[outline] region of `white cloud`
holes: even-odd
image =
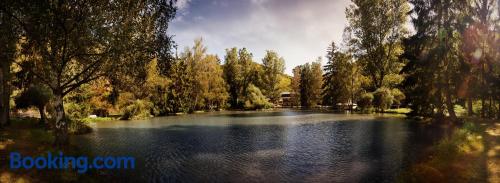
[[[229,6],[225,8],[218,8],[213,10],[201,9],[192,10],[193,14],[197,13],[203,10],[203,14],[191,15],[190,21],[174,23],[170,32],[175,35],[174,40],[178,43],[180,48],[192,45],[194,39],[200,36],[204,38],[205,44],[208,48],[208,52],[216,54],[223,59],[226,48],[235,47],[246,47],[253,53],[255,61],[259,63],[268,49],[277,51],[286,61],[286,71],[289,75],[294,67],[307,62],[314,61],[317,57],[326,55],[326,49],[331,41],[341,43],[343,30],[346,23],[344,11],[350,0],[312,0],[308,1],[292,0],[253,0],[239,5],[242,7],[235,7],[234,3],[228,2]],[[199,20],[198,16],[202,16],[203,20]],[[217,4],[222,2],[219,0]]]
[[[189,2],[190,4],[191,0],[177,0],[175,3],[175,7],[177,7],[179,11],[180,9],[181,11],[187,9],[189,6]]]

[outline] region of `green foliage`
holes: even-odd
[[[301,92],[301,85],[300,87],[301,81],[301,74],[302,66],[296,66],[293,70],[293,76],[291,80],[291,92],[292,90],[291,97],[291,105],[295,107],[296,106],[300,106],[301,104],[301,98],[300,94]]]
[[[242,108],[246,96],[248,95],[247,90],[250,84],[258,84],[261,67],[252,60],[252,54],[248,52],[246,48],[239,49],[236,48],[226,49],[225,62],[223,68],[223,75],[228,87],[230,108]]]
[[[81,119],[89,116],[91,113],[92,108],[91,107],[88,103],[80,102],[82,103],[73,102],[69,102],[64,105],[65,109],[64,109],[67,116],[71,119]]]
[[[406,97],[403,92],[396,88],[395,88],[391,90],[391,94],[393,97],[393,104],[398,106],[398,109],[399,107],[405,99]]]
[[[11,24],[19,27],[23,30],[15,31],[16,35],[24,38],[19,43],[19,51],[26,58],[21,60],[28,63],[24,69],[28,70],[36,76],[38,80],[49,87],[54,95],[56,145],[68,145],[68,125],[65,120],[64,97],[71,92],[90,82],[106,76],[118,81],[124,78],[115,78],[121,76],[140,80],[144,77],[142,70],[151,57],[158,56],[162,63],[170,61],[172,44],[171,36],[167,34],[168,24],[175,14],[176,9],[172,1],[164,0],[143,1],[131,4],[132,2],[103,0],[104,1],[47,1],[36,3],[26,1],[10,2],[6,6],[3,1],[0,7],[13,7],[9,12],[2,8],[0,14],[17,20]],[[135,86],[141,85],[134,82]]]
[[[53,96],[51,91],[50,90],[50,89],[43,85],[32,85],[27,89],[21,92],[15,99],[16,107],[19,109],[26,109],[32,106],[37,107],[39,111],[40,115],[40,122],[41,124],[45,124],[46,120],[46,116],[45,111],[46,106],[49,102]]]
[[[168,113],[167,98],[167,92],[169,84],[171,83],[169,79],[161,75],[158,65],[158,59],[153,59],[146,67],[147,73],[145,86],[143,89],[147,90],[148,96],[148,100],[151,101],[154,115],[164,115]]]
[[[407,18],[407,12],[409,12],[409,6],[405,0],[374,0],[370,1],[360,0],[352,0],[353,4],[346,10],[346,15],[349,25],[346,30],[350,38],[349,43],[352,47],[362,66],[363,72],[372,79],[373,88],[379,88],[386,85],[384,82],[386,76],[390,74],[394,74],[398,73],[401,66],[398,56],[402,53],[402,46],[400,40],[407,32],[405,26]]]
[[[224,108],[226,104],[227,100],[229,96],[227,92],[225,80],[223,78],[223,71],[218,57],[214,55],[209,55],[204,59],[202,60],[200,70],[198,73],[198,78],[197,80],[200,84],[201,92],[202,90],[200,104],[202,109],[210,110],[214,109],[218,110]]]
[[[305,64],[301,66],[300,77],[300,98],[301,106],[306,107],[314,107],[319,104],[320,104],[322,96],[321,95],[323,82],[321,64],[321,58],[318,58],[318,60],[314,62]]]
[[[375,108],[376,106],[377,110],[384,112],[383,111],[390,108],[394,100],[394,98],[391,93],[391,90],[387,88],[383,87],[376,90],[373,94],[374,97],[373,102]]]
[[[145,100],[137,99],[135,97],[132,93],[124,93],[120,95],[118,102],[118,106],[122,115],[121,118],[122,119],[126,120],[131,119],[139,119],[148,118],[151,116],[151,112],[154,105],[150,102]]]
[[[65,102],[64,109],[66,114],[73,119],[78,119],[85,118],[92,114],[99,116],[108,116],[109,113],[115,109],[111,103],[110,99],[112,88],[107,79],[103,78],[102,79],[96,80],[84,85],[77,89],[67,94],[63,101]]]
[[[48,103],[53,96],[51,91],[50,90],[50,89],[45,86],[41,85],[33,85],[28,88],[19,94],[15,99],[16,107],[19,109],[25,109],[30,107],[33,106],[43,109]]]
[[[192,112],[198,110],[217,110],[225,107],[228,96],[226,88],[226,83],[223,78],[223,71],[217,56],[206,54],[206,48],[202,43],[202,39],[197,39],[194,46],[190,49],[186,48],[179,59],[172,66],[169,75],[171,82],[168,86],[167,95],[165,96],[159,96],[160,100],[166,100],[165,106],[161,109],[167,113],[188,112]]]
[[[409,0],[413,6],[412,13],[416,15],[412,17],[412,22],[416,32],[413,36],[404,39],[405,51],[402,57],[409,61],[402,71],[406,76],[403,84],[407,100],[411,105],[413,115],[423,116],[427,117],[448,115],[452,118],[456,118],[454,107],[462,98],[470,101],[480,99],[484,101],[493,98],[498,101],[498,70],[492,69],[499,65],[491,61],[499,58],[497,42],[500,37],[496,36],[498,16],[492,13],[497,3],[493,0],[487,0],[474,2],[470,1],[437,1]],[[486,117],[486,110],[478,113]]]
[[[251,109],[249,110],[260,109],[264,109],[271,108],[273,105],[268,100],[261,92],[259,88],[258,88],[252,84],[250,84],[247,89],[247,92],[248,94],[245,101],[244,106],[245,109]]]
[[[359,99],[357,103],[358,107],[364,112],[370,112],[373,105],[374,95],[371,93],[363,93]]]
[[[285,68],[285,62],[283,58],[278,56],[276,52],[268,50],[262,61],[263,69],[262,75],[263,83],[262,85],[264,93],[272,102],[276,102],[280,96],[280,93],[284,91],[280,89],[280,80]]]
[[[92,132],[94,130],[90,126],[89,122],[86,121],[81,119],[65,119],[69,121],[68,122],[69,133],[78,135],[83,134],[87,134]]]
[[[340,52],[333,41],[328,50],[327,57],[328,61],[324,67],[324,71],[323,78],[324,80],[322,88],[323,90],[323,104],[328,105],[332,105],[334,106],[338,103],[346,103],[350,99],[352,95],[349,91],[349,85],[351,82],[350,74],[351,76],[351,68],[350,58],[347,54]]]

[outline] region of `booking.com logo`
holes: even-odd
[[[10,152],[10,169],[17,169],[21,168],[26,169],[30,169],[34,168],[39,169],[70,169],[68,168],[76,169],[78,173],[84,173],[91,169],[135,169],[135,158],[131,157],[121,156],[105,156],[107,157],[98,156],[94,157],[90,162],[88,156],[81,156],[77,157],[71,156],[65,156],[61,151],[57,154],[47,153],[47,156],[36,156],[38,157],[24,156],[24,157],[18,152]]]

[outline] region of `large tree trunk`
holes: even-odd
[[[6,122],[5,116],[5,112],[4,107],[5,109],[3,98],[4,90],[3,77],[4,79],[3,68],[1,64],[0,65],[0,129]]]
[[[467,104],[468,116],[472,116],[474,115],[473,112],[473,101],[472,97],[468,97]]]
[[[498,102],[497,118],[498,119],[500,119],[500,99]]]
[[[11,95],[9,84],[10,86],[10,65],[3,61],[1,61],[5,63],[0,63],[0,127],[2,126],[9,125],[10,123],[10,93]]]
[[[457,119],[456,114],[454,110],[454,106],[451,98],[451,94],[449,90],[450,89],[447,89],[446,94],[446,104],[450,119],[451,119],[454,123],[456,119],[456,117]]]
[[[40,120],[39,124],[43,126],[47,125],[46,124],[46,119],[45,110],[45,106],[40,106],[38,107],[40,114]]]
[[[68,130],[68,126],[67,121],[65,117],[65,115],[63,103],[63,97],[62,92],[57,92],[56,91],[54,100],[55,110],[55,145],[60,146],[64,146],[68,144],[69,144]]]
[[[483,119],[486,115],[485,116],[486,111],[486,106],[485,99],[484,95],[482,95],[481,102],[481,115],[480,115]]]

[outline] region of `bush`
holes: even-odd
[[[251,84],[250,84],[248,88],[247,89],[248,96],[247,96],[244,104],[244,108],[247,109],[253,110],[254,109],[265,109],[270,108],[272,107],[272,103],[270,103],[266,97],[262,94],[259,88]]]
[[[122,114],[121,119],[125,120],[132,119],[138,119],[147,118],[151,116],[151,111],[153,107],[153,105],[150,101],[138,99],[135,99],[134,95],[131,93],[124,93],[119,96],[118,103],[119,108],[121,113]]]
[[[402,93],[399,89],[395,88],[396,89],[392,89],[391,94],[393,97],[393,103],[395,106],[396,104],[398,108],[399,108],[403,101],[406,97],[403,92]]]
[[[72,119],[78,119],[85,118],[89,116],[91,112],[91,106],[86,103],[77,103],[71,102],[69,103],[65,103],[64,105],[64,109],[67,116]],[[51,110],[53,110],[52,108]]]
[[[366,93],[362,94],[358,102],[357,101],[358,106],[361,110],[361,111],[365,112],[369,112],[371,110],[372,106],[372,104],[374,97],[372,93]]]
[[[47,87],[43,85],[32,85],[18,95],[16,96],[14,100],[17,108],[20,109],[26,109],[33,106],[38,108],[40,115],[40,122],[41,124],[45,124],[46,120],[45,110],[46,106],[49,102],[53,96],[51,90]]]
[[[378,110],[383,112],[384,110],[389,109],[393,102],[394,98],[391,93],[391,90],[387,88],[383,87],[378,89],[373,93],[374,98],[373,103],[373,104]]]
[[[90,126],[85,120],[77,120],[65,119],[68,120],[68,129],[70,134],[77,134],[75,135],[86,134],[92,132],[93,129]]]

